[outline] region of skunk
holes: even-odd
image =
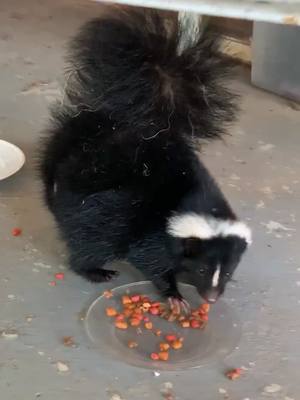
[[[218,40],[207,31],[202,31],[197,18],[185,13],[169,14],[152,10],[114,8],[106,14],[85,24],[70,44],[68,76],[63,103],[52,110],[52,120],[41,150],[40,172],[44,187],[46,203],[54,215],[60,231],[68,247],[70,268],[78,274],[92,282],[108,281],[119,273],[104,267],[115,259],[126,259],[151,280],[163,296],[170,299],[172,306],[184,307],[186,303],[177,286],[178,273],[185,272],[190,276],[200,295],[209,302],[214,302],[223,292],[251,239],[251,232],[246,224],[238,220],[216,183],[198,156],[199,141],[220,138],[237,115],[236,98],[224,85],[231,66],[221,53]]]

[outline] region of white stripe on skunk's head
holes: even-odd
[[[236,236],[246,241],[249,246],[252,242],[252,236],[250,228],[243,222],[237,220],[223,219],[219,219],[209,215],[201,215],[194,213],[183,213],[181,214],[177,214],[169,218],[167,225],[167,232],[172,236],[180,238],[198,238],[204,240],[211,239],[217,237],[221,237]]]

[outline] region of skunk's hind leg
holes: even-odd
[[[106,261],[102,262],[103,263],[84,259],[80,258],[76,252],[70,255],[70,268],[76,273],[91,282],[97,283],[110,281],[111,279],[115,278],[119,275],[118,271],[111,270],[102,268]]]

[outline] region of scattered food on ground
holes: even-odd
[[[66,275],[62,272],[57,273],[55,275],[55,279],[60,280],[64,280],[65,276]]]
[[[58,371],[58,372],[65,373],[69,371],[70,369],[68,365],[65,362],[59,361],[56,363],[56,367]]]
[[[62,340],[64,346],[67,347],[75,347],[76,345],[73,337],[71,336],[64,336]]]
[[[12,231],[12,235],[16,237],[21,235],[22,233],[22,229],[17,227],[15,228],[13,228]]]
[[[235,368],[233,369],[232,369],[226,372],[226,374],[225,374],[227,378],[231,380],[235,380],[239,378],[240,378],[241,375],[243,370],[240,368]]]

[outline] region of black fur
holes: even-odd
[[[199,273],[200,265],[191,260],[194,270],[185,265],[189,246],[188,241],[171,237],[166,230],[168,218],[175,212],[190,211],[226,219],[235,219],[234,214],[211,176],[199,160],[195,150],[195,139],[215,139],[225,132],[226,123],[233,121],[235,113],[234,96],[222,85],[229,66],[219,52],[217,41],[205,35],[192,47],[177,56],[177,49],[180,33],[176,16],[168,18],[157,12],[148,10],[126,12],[114,10],[113,14],[87,23],[71,43],[70,64],[64,105],[53,110],[53,124],[44,145],[40,170],[45,189],[46,202],[53,213],[69,249],[71,269],[91,281],[99,282],[109,279],[115,274],[104,268],[105,264],[116,259],[126,259],[139,269],[167,296],[180,297],[176,283],[176,275],[186,268],[195,278],[195,283],[203,291],[205,277]],[[233,252],[234,242],[241,240],[232,236],[228,247],[222,238],[208,246],[222,257]],[[239,255],[245,250],[238,249]]]

